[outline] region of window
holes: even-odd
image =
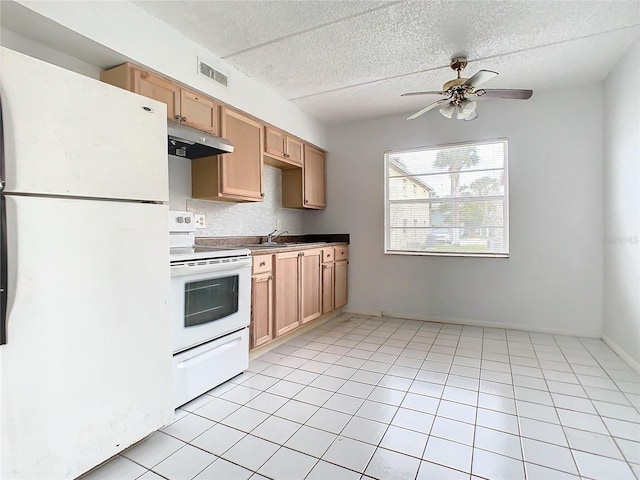
[[[508,192],[507,139],[494,140],[389,152],[385,153],[385,254],[411,254],[507,257],[509,252],[508,239]]]

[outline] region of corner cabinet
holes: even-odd
[[[326,205],[325,196],[325,152],[306,144],[304,146],[304,154],[303,167],[283,170],[282,175],[282,185],[283,207],[290,208],[324,209]]]
[[[167,119],[182,124],[219,136],[219,104],[211,98],[181,86],[171,80],[139,68],[132,64],[126,63],[101,73],[100,79],[105,82],[161,102],[167,105]]]
[[[196,159],[191,161],[192,175],[192,194],[193,198],[212,200],[241,201],[262,201],[264,197],[262,177],[262,155],[263,147],[262,124],[251,118],[239,112],[223,106],[221,118],[222,136],[227,139],[234,145],[234,153]]]

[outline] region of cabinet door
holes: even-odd
[[[293,138],[286,136],[286,157],[288,161],[295,163],[302,166],[303,162],[303,143],[300,141]]]
[[[251,349],[267,343],[273,338],[272,307],[272,291],[273,277],[270,271],[267,273],[260,274],[252,276],[252,305],[251,328]]]
[[[322,314],[324,314],[334,310],[334,262],[329,263],[324,263],[322,266]]]
[[[167,105],[167,118],[174,121],[179,121],[179,114],[181,107],[180,87],[176,85],[168,80],[150,73],[135,68],[132,72],[133,78],[133,91],[143,96],[157,100]]]
[[[265,129],[265,152],[278,157],[285,158],[286,149],[286,145],[285,134],[282,132],[273,128],[266,126]]]
[[[223,111],[222,124],[222,136],[231,141],[235,148],[233,153],[225,154],[220,156],[220,175],[219,179],[220,196],[242,200],[255,201],[262,201],[264,195],[262,189],[262,154],[263,148],[262,125],[254,120],[240,113],[225,107]]]
[[[348,298],[347,286],[348,270],[348,261],[335,261],[335,270],[334,274],[335,278],[334,283],[334,287],[335,309],[339,308],[347,304]]]
[[[275,316],[275,329],[274,336],[278,336],[283,334],[296,328],[300,325],[299,316],[299,251],[288,252],[275,255],[275,266],[274,270],[275,284],[274,294]]]
[[[321,273],[322,253],[322,249],[314,249],[310,250],[305,250],[301,252],[300,262],[301,268],[301,323],[305,323],[320,317],[322,310],[321,281],[322,281]]]
[[[180,112],[182,123],[191,127],[216,135],[218,135],[218,104],[210,98],[186,89],[181,89],[181,108]]]
[[[325,208],[325,160],[324,153],[312,147],[305,145],[304,163],[303,174],[304,178],[303,193],[303,206],[306,208]]]

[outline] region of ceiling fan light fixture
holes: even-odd
[[[455,110],[455,107],[452,102],[450,102],[439,110],[441,114],[447,118],[452,118]]]
[[[465,99],[457,106],[457,119],[466,119],[475,111],[477,106],[477,102]]]

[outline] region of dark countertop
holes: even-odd
[[[332,246],[349,245],[349,234],[309,234],[307,235],[285,235],[279,236],[274,240],[280,245],[262,245],[262,242],[266,241],[266,237],[256,236],[216,237],[196,237],[195,242],[198,245],[217,246],[241,247],[250,249],[253,255],[281,253],[293,250],[300,250]]]

